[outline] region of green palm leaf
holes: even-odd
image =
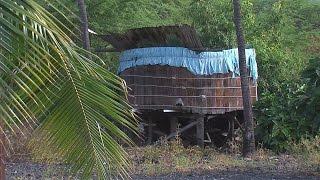
[[[33,1],[5,0],[0,0],[0,59],[0,120],[6,124],[10,130],[35,129],[34,133],[37,137],[41,137],[41,144],[36,144],[39,148],[44,147],[48,148],[61,157],[69,164],[75,172],[79,172],[86,178],[90,177],[93,171],[97,172],[100,178],[104,179],[113,177],[113,175],[127,176],[129,161],[122,145],[132,145],[131,139],[122,131],[120,127],[136,132],[136,122],[130,106],[126,102],[126,87],[122,79],[107,71],[91,59],[97,60],[102,63],[96,56],[77,47],[67,34],[73,33],[66,27],[40,6]]]

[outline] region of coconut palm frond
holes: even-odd
[[[97,57],[77,47],[69,37],[63,25],[48,12],[36,3],[32,1],[6,0],[0,0],[0,79],[0,120],[10,129],[14,132],[21,129],[37,129],[33,132],[41,138],[41,144],[37,144],[38,147],[49,147],[54,152],[62,157],[72,168],[76,172],[81,172],[82,176],[87,177],[91,176],[93,171],[97,172],[100,178],[105,179],[110,178],[114,175],[127,176],[129,160],[121,144],[133,144],[129,138],[122,129],[126,129],[136,132],[136,122],[130,106],[126,102],[126,96],[125,85],[122,79],[107,71],[103,67],[92,60],[94,58],[99,61]]]

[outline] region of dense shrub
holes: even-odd
[[[260,100],[256,104],[255,108],[255,112],[257,117],[257,126],[256,130],[257,140],[263,144],[263,145],[276,151],[281,151],[286,150],[289,146],[291,141],[300,137],[310,130],[310,125],[306,118],[299,113],[297,113],[297,107],[295,106],[295,102],[298,96],[301,96],[304,92],[304,86],[300,87],[299,84],[286,82],[279,85],[278,89],[271,92],[265,92],[260,95]]]
[[[291,141],[299,141],[303,136],[312,137],[318,135],[320,132],[320,58],[315,58],[310,60],[309,64],[306,69],[302,73],[302,77],[300,83],[287,82],[280,84],[278,89],[274,90],[271,92],[264,92],[261,96],[260,101],[256,104],[257,124],[257,131],[256,131],[258,139],[267,146],[277,151],[282,151],[290,148]]]
[[[313,135],[319,134],[320,132],[320,57],[316,58],[314,58],[310,60],[308,67],[303,71],[302,78],[305,78],[304,79],[306,83],[306,89],[304,94],[298,98],[296,103],[298,107],[299,112],[303,114],[306,118],[310,120],[311,132],[309,132]]]

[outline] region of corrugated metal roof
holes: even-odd
[[[131,29],[123,34],[114,33],[102,35],[97,35],[101,38],[109,43],[114,47],[114,51],[121,51],[129,49],[148,47],[176,46],[189,48],[195,50],[203,50],[204,48],[199,38],[196,33],[196,30],[192,27],[188,25],[177,25],[173,26],[146,27],[143,28]]]

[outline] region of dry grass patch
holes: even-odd
[[[152,146],[140,147],[129,149],[129,153],[133,161],[132,169],[134,174],[157,175],[175,173],[181,173],[185,174],[197,172],[198,173],[209,171],[240,170],[257,170],[263,172],[299,173],[306,173],[315,174],[320,171],[319,164],[320,154],[318,141],[319,142],[320,137],[318,139],[306,141],[302,141],[302,144],[296,144],[294,151],[297,153],[287,154],[282,154],[278,155],[269,150],[258,148],[254,155],[250,158],[242,158],[240,152],[228,153],[224,151],[208,147],[203,149],[196,146],[188,147],[184,147],[179,139],[167,142],[163,142],[156,146]],[[308,146],[308,149],[303,147]],[[238,150],[240,148],[233,148]],[[303,150],[304,153],[300,152]]]
[[[128,149],[129,156],[132,160],[132,170],[133,174],[153,175],[157,175],[175,173],[182,173],[186,174],[193,173],[200,173],[208,171],[216,171],[237,170],[241,171],[248,170],[256,170],[260,172],[302,173],[307,174],[320,175],[320,136],[313,138],[303,139],[298,143],[292,143],[291,149],[285,154],[276,154],[269,150],[262,148],[258,148],[254,155],[250,158],[241,158],[241,141],[235,142],[229,142],[224,150],[207,147],[203,149],[196,146],[184,147],[179,138],[171,141],[163,141],[155,146],[136,147]],[[21,139],[12,142],[19,143],[19,145],[14,145],[16,154],[8,158],[13,161],[22,161],[17,155],[23,155],[23,161],[35,162],[55,165],[61,162],[56,154],[53,154],[50,147],[40,149],[36,147],[31,148],[27,148],[27,143],[26,139]],[[31,144],[37,144],[40,139],[31,139]]]
[[[308,169],[312,171],[317,172],[318,175],[320,175],[320,136],[317,136],[313,138],[302,138],[300,142],[298,143],[292,143],[292,145],[290,151],[289,151],[292,156],[299,161],[299,164],[301,168]]]

